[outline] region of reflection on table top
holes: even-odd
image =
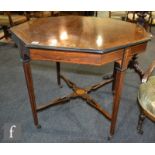
[[[116,49],[120,47],[135,44],[149,40],[150,38],[149,34],[145,30],[144,28],[138,25],[126,22],[113,19],[105,18],[105,19],[97,17],[70,16],[61,16],[59,17],[55,17],[35,19],[31,21],[25,23],[11,28],[12,33],[14,34],[21,40],[25,43],[27,47],[40,48],[56,49],[67,50],[76,50],[83,51],[87,50],[93,52],[102,53],[111,49]]]

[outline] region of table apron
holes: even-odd
[[[40,60],[49,61],[62,62],[80,64],[94,65],[98,66],[102,65],[122,59],[123,55],[123,53],[124,49],[122,49],[115,51],[102,54],[88,53],[64,51],[49,50],[35,49],[30,49],[30,56],[31,60]],[[135,46],[129,47],[126,49],[130,50],[130,55],[132,58],[132,55],[138,54],[145,51],[147,43],[143,43]]]

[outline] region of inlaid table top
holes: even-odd
[[[127,22],[106,18],[87,17],[77,16],[62,16],[58,17],[54,17],[35,19],[14,27],[10,29],[25,45],[26,47],[30,48],[58,50],[69,51],[91,52],[96,53],[103,53],[138,44],[148,41],[150,37],[149,33],[146,32],[144,28],[138,25]]]

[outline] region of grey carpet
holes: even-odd
[[[23,70],[21,61],[20,61],[18,49],[12,45],[2,44],[1,42],[0,47],[0,142],[10,142],[3,139],[4,133],[3,126],[7,123],[17,123],[21,124],[22,130],[21,140],[12,142],[87,142],[155,142],[155,124],[146,118],[144,124],[144,135],[139,135],[136,130],[139,112],[139,108],[136,101],[138,87],[140,83],[138,75],[131,70],[127,71],[122,95],[118,117],[116,132],[111,141],[107,140],[110,125],[109,121],[105,118],[103,116],[80,99],[72,100],[65,104],[56,106],[39,113],[39,121],[42,127],[41,129],[37,129],[34,127],[31,113]],[[63,88],[58,88],[56,81],[55,63],[51,62],[40,62],[32,62],[32,67],[37,103],[44,103],[51,99],[72,92],[63,81]],[[62,73],[82,87],[92,84],[100,80],[103,75],[112,71],[112,64],[110,64],[100,67],[77,65],[68,64],[62,63]],[[105,87],[104,87],[90,94],[101,104],[101,106],[110,111],[112,106],[111,83]],[[145,70],[148,65],[155,57],[155,37],[148,45],[147,51],[139,56],[139,61]],[[153,28],[153,31],[155,35],[155,29]]]

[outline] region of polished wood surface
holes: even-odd
[[[11,31],[27,45],[27,47],[54,49],[67,50],[75,51],[78,50],[88,52],[96,52],[100,53],[125,46],[130,46],[133,44],[137,44],[141,42],[145,41],[149,39],[149,34],[142,27],[135,24],[117,20],[113,19],[107,19],[92,17],[70,16],[65,17],[64,15],[60,17],[54,17],[38,19],[33,20],[15,27],[11,28]]]

